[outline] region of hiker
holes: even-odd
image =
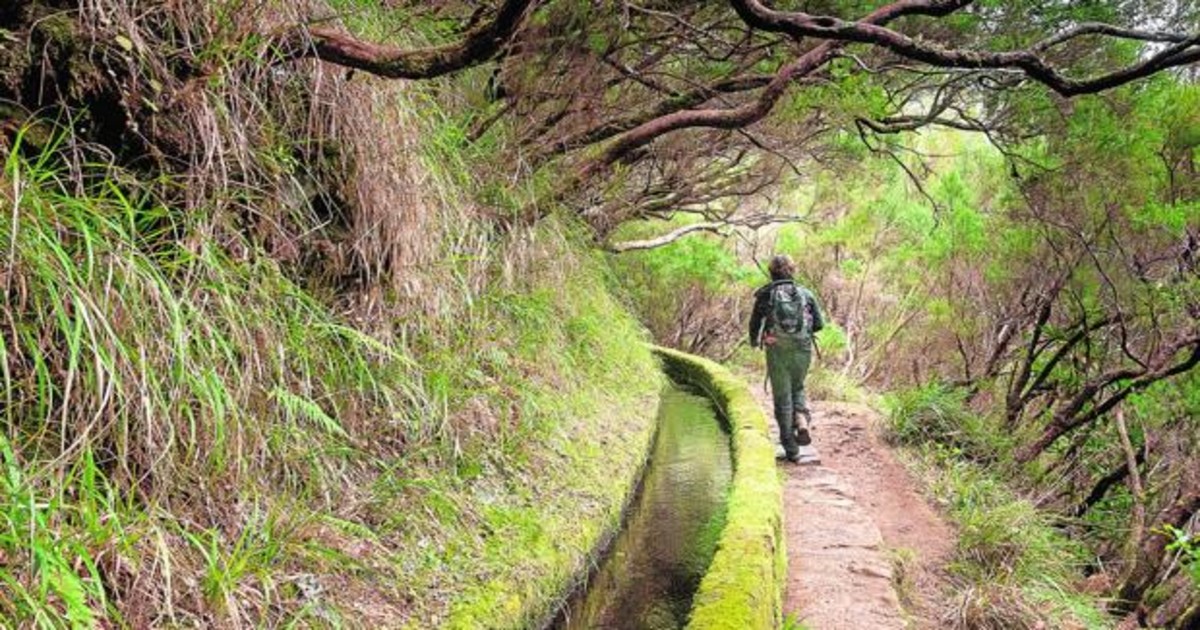
[[[812,292],[794,283],[795,265],[787,255],[777,255],[767,265],[772,282],[756,291],[754,308],[750,321],[750,342],[752,347],[765,349],[768,375],[771,385],[775,418],[779,428],[785,457],[792,462],[798,462],[799,447],[811,443],[810,433],[812,418],[805,399],[805,380],[811,363],[815,333],[823,328],[824,323],[820,309]]]

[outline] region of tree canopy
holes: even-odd
[[[804,171],[809,160],[831,159],[840,135],[853,132],[872,150],[888,150],[874,136],[938,125],[983,132],[999,144],[1039,132],[1031,108],[1059,107],[1062,98],[1108,91],[1164,71],[1188,72],[1200,56],[1196,2],[975,2],[967,0],[905,0],[894,2],[818,2],[774,7],[756,0],[717,2],[548,2],[512,0],[471,11],[461,22],[464,33],[439,46],[411,49],[370,44],[330,28],[310,29],[292,40],[292,55],[305,54],[388,77],[429,78],[495,60],[489,86],[493,103],[472,135],[481,135],[498,120],[512,121],[518,168],[535,171],[552,162],[568,174],[554,190],[554,200],[566,200],[603,234],[626,219],[691,209],[719,219],[718,200],[750,197],[765,191],[785,170]],[[432,10],[454,13],[453,3]]]

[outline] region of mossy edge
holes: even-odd
[[[728,503],[727,522],[719,541],[717,551],[696,595],[687,628],[691,630],[779,628],[782,622],[782,591],[787,572],[785,542],[782,531],[782,496],[766,416],[744,382],[720,365],[706,359],[666,348],[652,347],[653,352],[663,361],[665,372],[676,382],[703,390],[714,402],[730,432],[734,462],[734,474]]]

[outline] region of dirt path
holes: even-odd
[[[916,491],[915,482],[877,435],[878,415],[867,407],[844,403],[814,403],[813,443],[822,458],[821,464],[800,466],[784,463],[784,516],[789,562],[789,575],[784,609],[813,630],[938,628],[936,602],[944,584],[942,569],[952,550],[956,534]],[[769,398],[755,388],[770,418]]]

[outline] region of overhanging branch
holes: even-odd
[[[863,43],[878,46],[901,56],[935,66],[980,69],[1015,69],[1023,71],[1028,77],[1065,96],[1094,93],[1117,87],[1168,68],[1200,62],[1200,35],[1138,31],[1105,25],[1089,23],[1035,44],[1028,50],[997,52],[955,49],[915,39],[884,25],[902,15],[945,16],[971,4],[972,0],[899,0],[876,10],[869,19],[850,21],[831,16],[816,16],[801,12],[787,12],[770,9],[757,0],[730,0],[731,5],[749,25],[767,31],[784,33],[794,38],[813,37],[828,41]],[[1063,42],[1087,34],[1098,34],[1127,39],[1171,43],[1166,48],[1126,67],[1087,79],[1071,79],[1037,54]]]
[[[497,55],[523,22],[531,7],[537,5],[540,0],[504,0],[498,9],[494,20],[470,29],[461,41],[447,45],[407,50],[363,41],[343,32],[325,28],[303,30],[291,45],[287,57],[292,59],[310,57],[388,78],[405,79],[427,79],[447,74],[488,61]]]
[[[799,217],[770,215],[756,215],[742,219],[718,221],[710,221],[686,225],[654,238],[609,244],[606,248],[610,252],[619,253],[652,249],[670,244],[690,234],[698,232],[707,232],[721,234],[723,230],[735,227],[743,227],[751,229],[757,229],[770,224],[791,223],[802,221]]]

